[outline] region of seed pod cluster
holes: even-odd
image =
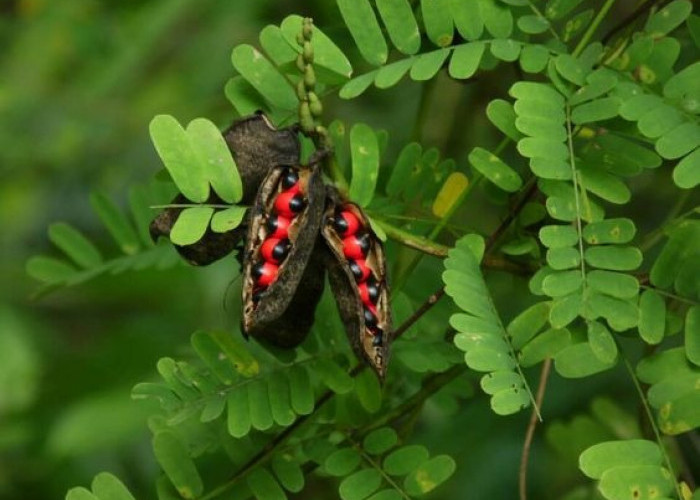
[[[328,266],[330,283],[350,342],[357,356],[370,364],[382,380],[385,376],[389,353],[391,325],[391,315],[388,298],[385,258],[381,242],[372,231],[367,218],[357,205],[341,201],[336,191],[329,188],[329,203],[326,212],[322,233],[330,251],[330,256]]]
[[[242,262],[243,332],[263,342],[286,348],[296,347],[304,340],[314,322],[314,312],[322,294],[327,271],[342,321],[355,354],[370,365],[381,379],[385,377],[392,331],[385,257],[381,242],[372,231],[368,219],[358,206],[343,199],[335,188],[324,186],[318,162],[325,150],[313,157],[308,166],[300,166],[299,127],[276,130],[263,114],[257,114],[234,123],[223,135],[236,161],[243,185],[242,203],[252,205],[242,225],[226,233],[214,233],[210,230],[194,245],[175,247],[192,265],[206,265],[230,253],[244,240],[245,248],[237,255]],[[169,234],[182,209],[170,207],[155,218],[150,227],[153,239]],[[172,204],[185,204],[189,201],[179,194]],[[222,203],[213,191],[209,203]]]

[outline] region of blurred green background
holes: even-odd
[[[90,206],[89,192],[97,189],[124,206],[129,185],[147,182],[161,166],[148,137],[148,123],[156,113],[170,113],[183,123],[202,115],[225,127],[235,117],[222,89],[231,76],[230,51],[238,43],[255,43],[259,29],[292,13],[310,15],[342,47],[349,47],[332,1],[257,0],[253,1],[135,0],[5,0],[0,7],[0,216],[0,283],[0,499],[62,499],[68,487],[88,484],[94,474],[105,469],[119,475],[140,498],[153,498],[153,479],[159,470],[152,456],[145,419],[151,409],[130,401],[129,392],[134,383],[155,378],[155,363],[159,357],[184,355],[190,333],[199,327],[228,328],[238,320],[223,305],[235,264],[230,258],[207,269],[194,270],[183,265],[166,271],[150,270],[105,277],[34,300],[29,299],[38,285],[25,275],[24,264],[31,254],[56,254],[45,233],[49,223],[66,220],[82,230],[108,254],[113,246]],[[489,148],[498,140],[482,112],[488,100],[505,94],[511,69],[507,67],[472,86],[441,79],[423,94],[418,83],[405,82],[391,92],[370,91],[363,99],[344,104],[332,99],[326,105],[327,117],[366,122],[390,131],[389,159],[408,140],[419,137],[426,146],[437,146],[464,168],[466,154],[475,143]],[[527,416],[496,418],[483,395],[474,397],[453,418],[428,406],[415,438],[429,445],[433,453],[451,453],[459,463],[456,477],[433,497],[457,499],[465,481],[484,498],[514,498],[518,462]],[[568,384],[554,376],[545,408],[551,420],[589,409],[591,396],[607,386],[607,394],[618,399],[631,388],[615,372]],[[580,480],[573,455],[563,462],[538,440],[532,457],[534,498],[549,498]],[[658,199],[671,192],[667,174],[643,178],[636,187]],[[422,94],[430,101],[431,112],[420,127],[412,127]],[[419,267],[418,274],[431,275],[430,290],[414,286],[417,297],[432,289],[437,261]],[[482,213],[464,224],[493,227],[496,216]],[[504,290],[515,285],[510,277],[496,277],[494,284]],[[338,495],[327,485],[311,485],[329,499]],[[523,305],[515,301],[502,305],[509,317]]]

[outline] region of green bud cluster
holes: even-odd
[[[314,56],[313,47],[311,41],[313,34],[313,20],[310,18],[304,18],[301,32],[297,34],[297,43],[301,47],[301,51],[297,57],[296,64],[302,76],[297,85],[297,96],[300,102],[299,109],[299,119],[302,129],[308,133],[314,133],[325,136],[325,129],[318,123],[323,111],[322,103],[315,91],[316,85],[316,74],[313,66]]]

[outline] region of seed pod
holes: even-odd
[[[391,340],[392,325],[384,250],[381,242],[372,231],[367,218],[359,207],[351,203],[343,202],[335,189],[328,187],[327,192],[328,199],[325,216],[321,231],[330,251],[328,255],[327,266],[330,284],[333,291],[341,318],[345,326],[349,340],[357,357],[370,365],[381,380],[385,378]],[[344,237],[336,231],[334,215],[339,211],[349,211],[356,217],[371,243],[365,260],[358,260],[349,259],[345,256]],[[364,304],[358,283],[366,282],[376,288],[376,303]]]
[[[289,247],[287,255],[280,261],[276,278],[261,293],[255,294],[259,287],[254,274],[254,266],[264,258],[263,246],[271,237],[266,221],[275,213],[278,198],[290,193],[283,191],[282,184],[286,171],[283,167],[274,168],[262,183],[253,205],[244,257],[242,294],[243,298],[243,333],[280,347],[295,347],[303,341],[313,322],[314,311],[323,290],[325,272],[322,254],[326,251],[322,242],[318,243],[318,235],[323,214],[325,192],[318,166],[314,165],[309,168],[303,167],[294,168],[299,175],[300,192],[296,193],[305,200],[303,209],[292,216],[287,232]]]
[[[297,135],[298,127],[276,130],[264,114],[256,114],[236,121],[224,133],[224,138],[235,160],[243,184],[243,193],[242,204],[251,204],[261,182],[271,168],[281,165],[293,165],[299,163],[300,145]],[[226,233],[216,233],[208,229],[200,241],[188,246],[175,246],[178,252],[192,265],[207,265],[231,253],[242,240],[247,230],[247,216],[242,225]],[[183,208],[167,208],[156,217],[149,226],[151,237],[155,241],[161,236],[169,237],[170,232]],[[184,204],[191,203],[182,194],[173,199],[172,204]],[[206,203],[217,204],[225,203],[213,192]]]

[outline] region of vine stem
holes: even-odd
[[[622,353],[621,356],[623,361],[637,392],[649,422],[655,435],[656,440],[661,450],[669,472],[672,476],[676,492],[679,499],[683,498],[680,485],[677,480],[677,476],[673,467],[669,456],[664,444],[657,424],[641,386],[632,366],[627,358]]]
[[[535,405],[531,414],[522,450],[519,474],[519,492],[520,500],[527,500],[527,469],[529,461],[531,446],[538,421],[541,420],[536,410],[541,407],[543,401],[547,383],[551,369],[552,362],[551,358],[546,358],[541,369],[539,383],[536,396]]]
[[[575,58],[581,54],[588,44],[593,35],[612,6],[615,2],[615,0],[606,0],[605,4],[601,8],[596,16],[589,26],[574,50],[572,54]]]

